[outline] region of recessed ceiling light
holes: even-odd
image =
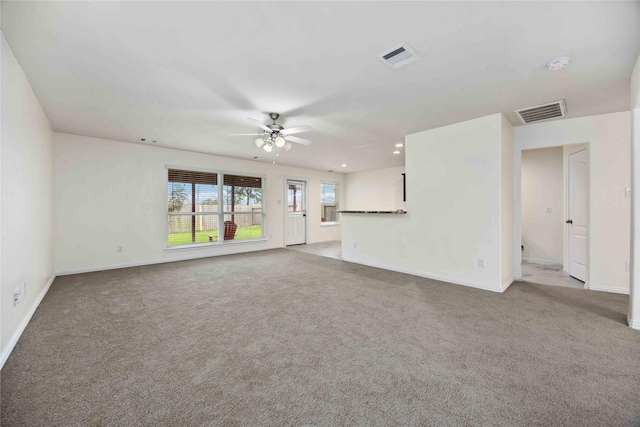
[[[394,154],[400,154],[400,151],[397,150],[392,153]]]
[[[567,66],[569,63],[570,58],[565,56],[561,57],[559,57],[552,60],[547,63],[547,68],[552,71],[557,71]]]
[[[402,143],[399,143],[395,144],[395,147],[402,147],[405,145]]]
[[[347,167],[347,164],[341,164],[341,167]]]

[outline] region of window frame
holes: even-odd
[[[172,213],[168,211],[167,203],[165,199],[165,251],[200,248],[222,245],[228,245],[266,241],[267,232],[266,181],[267,175],[216,169],[198,168],[168,164],[164,166],[166,170],[165,177],[165,198],[167,197],[167,188],[170,183],[169,178],[169,169],[180,170],[191,172],[199,172],[213,174],[217,174],[218,201],[219,211],[214,213],[189,212],[179,213]],[[213,216],[217,217],[218,223],[218,233],[217,240],[210,242],[193,242],[182,244],[170,245],[168,237],[169,219],[170,215],[203,216]],[[253,178],[261,179],[262,205],[260,212],[245,212],[225,211],[224,196],[224,175],[232,175]],[[225,215],[261,215],[262,235],[259,237],[229,240],[224,240],[224,227]]]
[[[340,182],[320,181],[320,205],[321,209],[320,222],[320,227],[329,226],[335,226],[340,225],[337,214],[335,214],[335,221],[322,221],[323,216],[324,214],[323,209],[325,204],[322,200],[322,185],[331,185],[335,186],[335,193],[336,199],[335,206],[335,210],[339,210],[340,197],[339,196]]]

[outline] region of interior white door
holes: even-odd
[[[569,204],[567,224],[569,229],[569,266],[568,271],[569,275],[584,282],[586,281],[587,263],[587,248],[588,218],[587,220],[588,184],[587,175],[588,171],[587,162],[587,155],[586,149],[569,154],[569,173],[568,198]]]
[[[306,183],[302,181],[287,180],[287,192],[288,203],[286,219],[286,232],[285,245],[289,245],[306,244],[306,210],[305,189]]]

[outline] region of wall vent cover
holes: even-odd
[[[386,64],[393,69],[398,69],[405,66],[417,61],[421,59],[409,46],[403,43],[379,55],[378,54],[378,58]]]
[[[565,100],[559,100],[548,103],[513,111],[515,115],[522,124],[527,124],[548,119],[566,116],[566,107]]]

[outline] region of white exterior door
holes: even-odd
[[[569,275],[584,282],[586,281],[587,273],[587,252],[588,248],[587,235],[588,216],[587,213],[588,205],[587,154],[586,149],[576,152],[569,155],[568,218],[566,222],[568,226],[569,245],[569,266],[568,271]]]
[[[286,232],[285,245],[289,245],[306,244],[306,202],[305,197],[306,193],[305,188],[307,184],[303,181],[287,180],[287,196],[288,202],[286,218]]]

